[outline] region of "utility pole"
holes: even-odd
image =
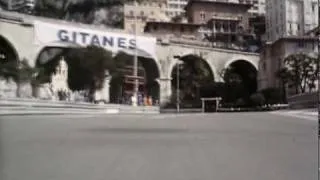
[[[176,91],[177,95],[176,93],[177,101],[177,113],[181,112],[180,111],[180,90],[179,92],[180,88],[180,64],[178,61],[177,66],[177,78],[176,76],[177,80],[177,93]]]
[[[318,133],[317,131],[318,137],[318,146],[317,151],[318,165],[317,169],[319,170],[317,172],[318,180],[320,180],[320,146],[320,112],[320,89],[319,91],[320,85],[320,35],[319,33],[315,36],[317,37],[318,53],[317,61],[318,75],[318,86],[317,90],[318,98]],[[316,28],[316,32],[320,30],[320,12],[319,10],[320,0],[318,0],[317,9],[318,7],[318,26]]]
[[[138,60],[137,43],[137,15],[135,12],[134,18],[135,26],[134,35],[136,46],[135,44],[134,55],[134,62],[133,69],[134,85],[133,96],[134,98],[136,103],[133,103],[134,106],[136,106],[138,102],[137,103],[138,99],[139,84],[138,75]],[[137,9],[137,4],[136,0],[134,2],[135,9]]]
[[[180,62],[181,56],[174,56],[175,59],[177,59],[176,75],[176,103],[177,113],[181,112],[180,111]]]
[[[318,174],[318,180],[320,180],[320,141],[319,143],[320,139],[320,88],[319,90],[320,86],[320,36],[319,32],[318,33],[316,36],[317,37],[318,53],[318,59],[317,63],[318,73],[318,106],[318,139]],[[320,31],[320,10],[319,8],[320,4],[320,0],[318,0],[317,9],[318,7],[318,26],[316,28],[316,34],[317,32],[317,31]]]

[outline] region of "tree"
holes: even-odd
[[[298,53],[290,55],[284,59],[284,67],[280,69],[280,70],[276,72],[277,77],[281,79],[284,85],[288,83],[289,86],[293,86],[295,89],[296,94],[301,93],[299,92],[303,93],[306,91],[306,87],[314,87],[317,76],[319,70],[317,67],[318,60],[303,53]]]
[[[21,84],[29,82],[32,82],[35,76],[34,76],[38,71],[38,69],[34,68],[32,68],[29,64],[27,59],[24,59],[20,61],[18,60],[10,60],[4,63],[1,63],[0,66],[0,76],[1,76],[8,80],[8,79],[12,78],[17,85],[16,94],[17,98],[21,96]]]
[[[252,94],[250,97],[250,99],[253,105],[256,106],[262,106],[265,102],[265,98],[263,94],[261,93],[254,93],[256,94]]]
[[[100,47],[92,46],[87,46],[89,47],[72,49],[66,54],[66,60],[68,64],[69,69],[68,76],[68,83],[71,90],[88,90],[91,98],[92,98],[95,91],[99,89],[103,88],[106,75],[109,70],[109,73],[114,71],[116,65],[115,64],[112,57],[112,52],[106,50]]]
[[[111,101],[114,102],[119,103],[117,102],[121,99],[118,98],[123,96],[123,91],[122,93],[124,82],[124,74],[122,70],[123,70],[125,66],[131,63],[132,63],[133,57],[133,56],[121,51],[120,51],[114,56],[115,68],[111,72],[112,79],[110,83],[111,85],[110,93]]]
[[[281,89],[275,88],[267,88],[260,91],[260,93],[262,93],[265,98],[265,103],[268,104],[276,104],[281,102]],[[282,99],[282,101],[284,100],[286,99]]]
[[[66,20],[79,22],[89,24],[95,24],[93,23],[103,24],[107,26],[121,28],[123,25],[123,10],[122,5],[123,3],[132,1],[134,0],[75,0],[77,1],[71,0],[54,0],[56,1],[48,0],[38,0],[35,7],[34,14],[38,16],[61,19]],[[99,20],[97,14],[103,15],[103,19]]]
[[[224,92],[225,94],[223,98],[223,102],[228,103],[230,103],[235,104],[238,99],[242,99],[242,101],[246,101],[244,100],[248,99],[248,91],[246,91],[242,77],[237,73],[233,67],[229,67],[229,68],[224,69],[220,72],[220,76],[224,81]]]
[[[195,56],[185,56],[185,57],[181,59],[184,63],[180,65],[179,64],[180,70],[180,83],[181,95],[180,93],[181,98],[185,101],[189,101],[191,103],[195,103],[196,101],[200,101],[200,88],[208,84],[213,81],[212,76],[212,74],[210,70],[202,59],[201,57]],[[172,75],[173,77],[173,87],[177,88],[176,87],[176,80],[177,82],[176,75],[176,70],[174,70]]]

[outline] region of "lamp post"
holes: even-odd
[[[176,71],[176,80],[177,78],[176,83],[176,103],[177,113],[181,112],[180,111],[180,90],[179,92],[180,88],[180,62],[181,56],[174,56],[174,58],[178,60]]]
[[[318,47],[317,67],[318,69],[318,94],[317,92],[318,96],[318,150],[317,148],[318,154],[318,169],[317,173],[318,177],[318,180],[320,179],[320,151],[319,147],[320,135],[320,89],[319,91],[320,85],[320,61],[320,37],[319,33],[315,36],[317,37]],[[320,4],[320,0],[317,1],[318,13],[318,26],[316,28],[316,32],[319,31],[320,25],[320,12],[319,8]]]
[[[136,43],[134,51],[134,65],[133,70],[134,84],[133,97],[134,99],[133,106],[137,106],[139,86],[138,75],[138,65],[137,42],[137,16],[135,12],[134,17],[134,35],[135,43]],[[137,4],[136,0],[134,2],[135,9],[137,9]]]

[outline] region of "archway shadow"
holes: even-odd
[[[181,103],[181,107],[192,108],[197,107],[201,107],[201,102],[200,98],[202,97],[201,92],[201,88],[209,83],[214,83],[214,78],[213,71],[210,67],[206,60],[199,56],[191,54],[184,56],[179,59],[181,63],[176,64],[173,68],[171,75],[172,80],[171,83],[172,90],[171,105],[175,105],[177,98],[178,94]],[[177,71],[179,66],[179,72]],[[176,90],[179,89],[179,91]]]
[[[131,55],[124,52],[123,51],[119,58],[119,60],[125,59],[124,64],[120,68],[121,74],[117,74],[120,76],[112,77],[110,84],[110,101],[113,103],[122,103],[126,104],[130,103],[130,98],[133,93],[134,87],[134,80],[133,76],[134,66],[134,56]],[[160,87],[157,81],[157,77],[158,79],[160,74],[159,69],[154,59],[146,57],[138,57],[138,65],[139,87],[139,94],[152,97],[153,100],[159,100],[160,94]]]

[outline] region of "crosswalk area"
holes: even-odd
[[[318,113],[317,109],[306,109],[304,110],[287,110],[279,111],[269,112],[272,114],[285,116],[290,117],[300,118],[303,119],[317,121],[318,119]]]

